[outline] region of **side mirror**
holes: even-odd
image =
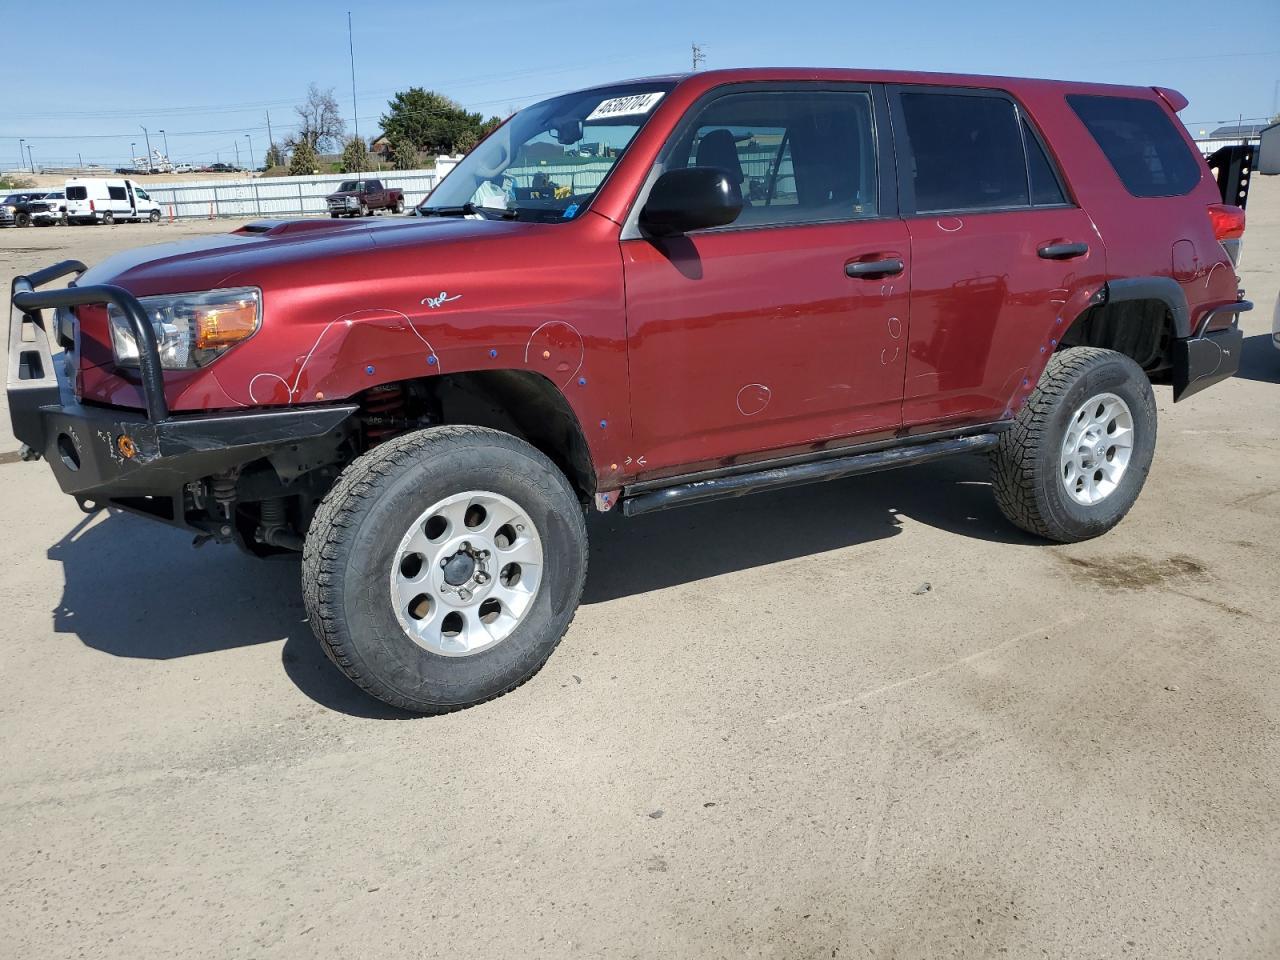
[[[693,167],[674,169],[663,173],[654,184],[638,219],[642,228],[653,235],[662,236],[678,235],[694,230],[728,225],[736,220],[743,207],[741,192],[732,184],[725,170],[714,167]]]

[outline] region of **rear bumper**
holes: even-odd
[[[1177,402],[1235,375],[1239,368],[1243,349],[1243,333],[1238,325],[1239,314],[1252,309],[1253,304],[1245,299],[1210,310],[1200,321],[1196,334],[1190,337],[1176,340],[1173,345],[1172,364],[1173,400]],[[1208,328],[1213,321],[1227,315],[1231,316],[1231,327],[1209,333]]]
[[[44,458],[49,464],[61,489],[83,503],[102,505],[115,502],[130,509],[140,509],[139,498],[168,503],[169,516],[149,507],[141,511],[180,523],[183,488],[187,483],[223,472],[299,444],[324,437],[342,429],[357,407],[353,405],[246,411],[207,416],[171,416],[164,403],[162,381],[158,381],[159,396],[144,382],[148,395],[148,411],[86,405],[76,400],[62,357],[52,357],[42,310],[29,307],[33,286],[84,267],[76,264],[59,266],[29,277],[15,278],[10,320],[7,395],[13,431],[23,446],[24,459]],[[45,307],[93,302],[92,288],[70,288],[38,295]],[[154,348],[154,336],[139,338],[144,353]],[[137,305],[135,298],[117,288],[110,288]],[[153,369],[160,371],[157,351]]]

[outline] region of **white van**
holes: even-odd
[[[92,178],[75,177],[66,180],[64,187],[67,219],[69,223],[111,223],[130,220],[158,222],[161,218],[161,207],[130,179]]]

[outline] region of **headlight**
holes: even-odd
[[[162,367],[166,369],[193,369],[206,366],[229,348],[251,336],[261,326],[262,292],[256,288],[233,288],[194,293],[139,298],[140,302],[152,323],[156,336]],[[138,347],[129,320],[113,303],[108,308],[113,350],[117,365],[138,367]]]

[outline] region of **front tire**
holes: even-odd
[[[1152,390],[1144,371],[1131,359],[1115,351],[1078,346],[1055,353],[1011,429],[1003,434],[991,457],[993,490],[1004,516],[1023,530],[1057,542],[1076,542],[1101,535],[1116,525],[1129,511],[1145,483],[1154,454],[1158,419]]]
[[[481,427],[451,426],[415,431],[380,445],[350,464],[322,503],[306,537],[303,561],[303,591],[310,622],[328,657],[357,685],[387,704],[419,713],[444,713],[499,697],[532,677],[552,653],[572,621],[585,581],[588,548],[582,507],[565,477],[544,454],[509,434]]]
[[[161,219],[161,214],[159,210],[152,210],[149,214],[149,221],[152,223],[159,223]]]

